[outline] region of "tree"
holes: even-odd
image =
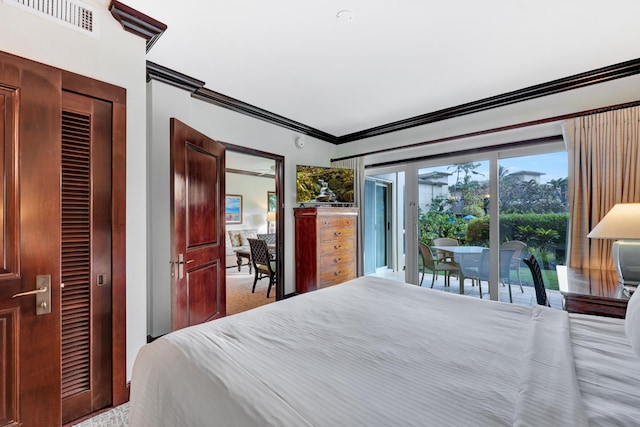
[[[466,222],[451,212],[440,212],[432,210],[425,212],[420,208],[418,209],[419,221],[418,240],[427,243],[436,238],[441,237],[450,237],[462,240],[466,235]]]
[[[546,184],[552,187],[555,193],[558,200],[562,203],[566,205],[568,202],[567,198],[568,190],[568,178],[560,178],[556,180],[551,180]]]
[[[481,163],[466,162],[448,166],[448,169],[455,169],[456,173],[456,182],[454,186],[454,192],[460,193],[460,198],[462,202],[462,213],[466,215],[483,216],[485,213],[483,206],[484,195],[486,191],[479,181],[471,179],[473,175],[483,176],[483,174],[474,170],[481,166]],[[463,173],[462,180],[459,176]]]
[[[500,212],[504,214],[513,213],[562,213],[567,211],[567,205],[560,200],[557,196],[556,188],[552,185],[540,185],[534,180],[526,181],[522,181],[515,177],[511,176],[504,176],[500,182]]]

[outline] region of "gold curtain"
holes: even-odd
[[[563,125],[569,160],[569,201],[570,217],[567,260],[569,267],[614,269],[611,254],[611,241],[586,238],[587,234],[617,202],[640,202],[640,106],[581,117],[565,121]]]

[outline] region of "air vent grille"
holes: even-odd
[[[43,16],[46,16],[59,22],[61,21],[72,27],[89,33],[93,33],[95,28],[94,18],[95,12],[92,8],[77,1],[61,0],[4,0],[7,4],[12,4]]]

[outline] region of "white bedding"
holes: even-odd
[[[615,404],[606,407],[597,414],[584,404],[599,404],[599,387],[589,387],[589,396],[583,400],[578,384],[589,380],[583,371],[577,380],[570,335],[584,333],[583,344],[589,341],[588,327],[570,325],[568,313],[540,306],[528,307],[470,298],[366,276],[334,287],[301,295],[243,313],[172,333],[142,348],[135,362],[131,387],[130,427],[157,426],[387,426],[464,425],[573,426],[588,425],[588,418],[602,425],[618,417]],[[640,421],[640,412],[625,405],[626,415]],[[639,407],[637,395],[639,380],[634,380],[636,394],[631,399]],[[578,351],[583,359],[594,360],[588,352]]]

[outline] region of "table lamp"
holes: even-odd
[[[276,212],[274,211],[268,211],[267,213],[268,231],[269,233],[271,230],[271,223],[275,221],[276,219]]]
[[[640,283],[640,203],[619,203],[614,206],[591,231],[587,236],[588,238],[609,239],[617,239],[612,246],[613,262],[617,272],[619,281],[622,285],[638,286]]]

